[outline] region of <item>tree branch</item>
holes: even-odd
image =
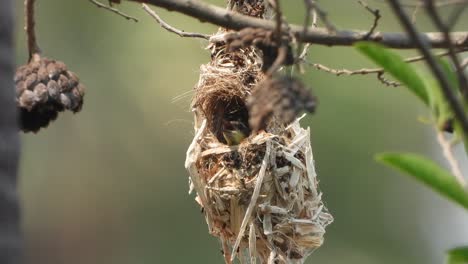
[[[442,149],[442,152],[445,158],[449,164],[451,169],[452,173],[460,184],[460,185],[465,186],[466,186],[466,181],[461,171],[458,161],[454,155],[453,152],[451,144],[448,142],[443,133],[443,132],[436,128],[436,132],[437,140]]]
[[[130,1],[151,4],[171,11],[175,11],[198,19],[203,22],[207,22],[230,29],[239,30],[247,27],[262,28],[270,30],[275,30],[275,22],[246,16],[229,10],[199,1],[191,0],[127,0]],[[289,33],[293,34],[298,41],[330,46],[348,46],[360,41],[367,35],[368,31],[346,30],[338,30],[334,33],[324,28],[311,28],[304,32],[303,26],[299,25],[290,25]],[[366,40],[379,43],[391,48],[402,49],[412,49],[417,47],[413,40],[404,33],[391,33],[375,32]],[[419,36],[433,48],[447,48],[443,33],[436,32],[422,34]],[[455,32],[451,34],[451,38],[455,47],[468,47],[468,32]],[[117,3],[117,0],[110,0],[112,1]]]
[[[459,121],[465,136],[468,136],[468,121],[463,107],[455,95],[446,76],[444,74],[440,66],[430,51],[430,46],[421,36],[413,25],[410,19],[403,9],[399,0],[388,0],[391,7],[410,37],[417,46],[423,56],[430,69],[438,81],[444,96],[451,108],[457,120]]]
[[[209,40],[210,36],[211,35],[207,35],[199,33],[186,32],[182,30],[180,30],[170,25],[160,18],[154,11],[150,7],[145,4],[142,4],[142,7],[150,16],[156,20],[156,21],[160,26],[168,31],[173,33],[181,37],[204,38],[203,39]]]
[[[88,0],[99,8],[103,8],[104,9],[114,13],[128,20],[133,20],[134,22],[138,22],[138,19],[134,17],[128,15],[115,8],[111,7],[112,6],[107,6],[101,3],[96,0]]]
[[[468,82],[465,76],[464,70],[462,68],[458,57],[452,44],[450,37],[450,27],[446,26],[437,12],[436,8],[432,0],[425,0],[426,8],[428,12],[429,16],[433,21],[436,26],[444,35],[447,46],[448,52],[449,50],[449,55],[456,69],[459,83],[459,88],[467,103],[468,101]]]
[[[395,87],[401,85],[400,83],[388,80],[383,77],[385,70],[382,68],[369,68],[371,69],[366,68],[354,70],[344,69],[334,69],[319,63],[311,63],[306,60],[302,60],[310,66],[314,67],[319,70],[338,76],[347,75],[345,76],[362,75],[373,74],[377,74],[377,78],[386,85]],[[403,60],[408,63],[423,61],[426,58],[423,56],[416,56],[410,57]],[[449,55],[450,51],[445,51],[435,54],[435,56],[440,57]],[[457,50],[458,53],[467,52],[468,48],[464,48],[466,49]],[[468,59],[467,62],[468,64]]]
[[[369,7],[367,3],[361,0],[360,0],[357,2],[361,5],[369,12],[374,16],[374,20],[373,24],[368,32],[364,37],[364,39],[366,39],[371,36],[374,32],[378,25],[378,23],[381,18],[380,10],[378,9],[373,9],[370,7]]]
[[[39,54],[40,53],[40,49],[37,43],[37,40],[35,32],[35,21],[34,16],[35,10],[34,8],[35,0],[25,0],[24,4],[25,20],[25,29],[27,37],[27,41],[29,54],[29,60],[31,60],[35,54]]]

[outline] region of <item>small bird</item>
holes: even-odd
[[[223,120],[223,128],[222,132],[223,136],[226,141],[227,145],[231,146],[235,145],[239,145],[249,134],[250,133],[250,129],[242,122],[237,120],[231,121]]]

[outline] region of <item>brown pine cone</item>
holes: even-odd
[[[225,40],[227,44],[227,50],[232,51],[250,46],[254,46],[262,51],[263,58],[262,71],[265,72],[270,68],[278,56],[278,49],[280,45],[287,45],[287,52],[285,60],[283,62],[284,65],[292,65],[294,62],[294,57],[291,48],[289,44],[290,40],[288,36],[284,35],[279,42],[275,37],[275,31],[267,30],[259,28],[246,28],[236,32],[230,33],[225,36]]]
[[[302,111],[314,112],[317,104],[316,98],[312,95],[310,90],[298,79],[292,77],[282,76],[265,79],[261,82],[253,89],[252,93],[247,100],[247,107],[249,111],[249,123],[251,130],[255,132],[267,128],[269,120],[273,116],[280,122],[286,125],[294,121]]]
[[[36,132],[43,127],[47,127],[49,123],[57,118],[58,112],[69,110],[75,113],[80,111],[83,103],[84,87],[79,81],[77,75],[67,69],[66,65],[62,62],[50,59],[37,57],[28,64],[19,67],[16,72],[14,80],[16,85],[16,100],[20,115],[20,127],[23,132]]]

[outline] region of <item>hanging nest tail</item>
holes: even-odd
[[[310,140],[310,130],[301,128],[298,120],[294,118],[292,123],[288,122],[273,108],[265,112],[261,112],[261,105],[253,103],[258,89],[264,89],[268,82],[262,72],[261,52],[254,47],[245,47],[228,51],[224,42],[211,43],[212,62],[201,66],[200,80],[195,89],[193,104],[196,134],[187,152],[186,167],[190,174],[191,188],[196,190],[197,194],[196,200],[203,209],[210,233],[220,239],[226,263],[231,263],[236,256],[243,263],[303,263],[307,256],[322,244],[326,226],[334,220],[322,203],[315,171]],[[249,119],[249,110],[254,108],[257,113],[263,113],[261,122]],[[302,89],[297,83],[289,83],[285,89],[293,92]],[[248,120],[262,124],[262,128],[253,130]],[[269,81],[276,86],[289,81],[282,79]],[[312,110],[313,106],[300,101],[304,110]],[[229,137],[231,130],[237,131],[242,137]],[[274,100],[282,97],[273,95]]]
[[[23,132],[37,132],[42,128],[47,127],[49,123],[57,118],[59,112],[69,110],[75,113],[80,111],[82,107],[85,88],[80,82],[76,74],[68,70],[66,65],[63,62],[41,57],[36,53],[29,63],[21,66],[17,69],[14,80],[16,85],[16,101],[20,116],[20,127]]]

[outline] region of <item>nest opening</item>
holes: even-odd
[[[210,128],[211,132],[215,135],[219,142],[224,144],[228,144],[229,138],[228,133],[232,133],[234,131],[241,133],[243,137],[248,137],[251,132],[249,125],[249,114],[246,106],[242,99],[238,96],[233,96],[233,97],[222,100],[216,102],[216,110],[212,118],[213,120],[212,124],[213,124]]]

